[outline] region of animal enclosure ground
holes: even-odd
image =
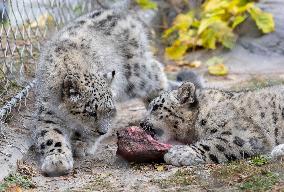
[[[282,191],[284,188],[284,162],[270,162],[263,157],[256,159],[230,163],[222,165],[208,165],[188,167],[174,167],[169,165],[152,163],[148,164],[130,164],[118,158],[113,164],[109,164],[101,162],[95,163],[92,158],[76,159],[74,171],[70,175],[59,177],[44,177],[39,170],[38,161],[32,148],[28,148],[31,144],[31,137],[29,131],[30,120],[35,109],[33,102],[33,95],[31,94],[27,101],[27,107],[13,112],[12,117],[1,138],[1,150],[5,155],[1,154],[0,163],[7,172],[18,174],[6,178],[0,185],[0,191],[4,187],[13,191],[16,185],[25,191],[82,191],[237,191],[241,190],[248,191],[264,191],[268,190],[277,191]],[[272,77],[267,76],[263,77],[259,76],[250,78],[246,76],[236,78],[236,80],[222,79],[222,82],[215,78],[210,78],[206,85],[234,89],[240,89],[247,87],[252,89],[274,84],[282,84],[284,80],[282,76],[271,74]],[[145,113],[145,109],[139,100],[133,100],[119,106],[119,115],[115,121],[116,127],[125,127],[129,125],[137,125],[139,121]]]

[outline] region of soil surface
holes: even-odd
[[[60,177],[46,177],[41,174],[39,169],[38,160],[32,146],[31,135],[29,131],[31,118],[35,107],[33,103],[33,94],[30,95],[26,102],[28,106],[13,111],[7,126],[2,128],[1,141],[0,145],[1,153],[0,158],[1,170],[0,175],[2,179],[10,173],[17,172],[27,176],[33,182],[34,186],[26,191],[237,191],[243,189],[247,183],[256,181],[256,191],[267,189],[272,189],[276,191],[283,189],[284,177],[283,178],[284,168],[283,163],[269,163],[265,162],[262,166],[251,164],[251,161],[242,161],[234,164],[216,165],[209,165],[190,167],[174,167],[169,165],[152,163],[142,164],[136,164],[130,163],[115,155],[116,151],[116,138],[111,135],[104,144],[108,145],[103,156],[95,157],[79,158],[75,159],[75,167],[73,172],[68,175]],[[205,75],[206,81],[206,86],[213,87],[221,87],[225,89],[234,89],[253,88],[260,87],[272,84],[281,84],[284,80],[282,75],[271,74],[267,76],[252,76],[231,74],[227,77],[210,77]],[[121,111],[114,122],[115,130],[129,126],[136,126],[145,114],[145,108],[140,100],[133,100],[119,105],[118,110]],[[271,185],[274,175],[277,179]],[[259,182],[268,185],[259,186]],[[237,76],[237,78],[230,78],[230,76]],[[273,174],[273,178],[266,174]]]
[[[18,173],[26,176],[34,185],[26,190],[23,185],[18,185],[25,191],[124,191],[237,191],[241,190],[248,191],[284,191],[284,162],[270,162],[266,157],[260,157],[248,160],[220,165],[208,165],[189,167],[174,167],[169,165],[152,163],[142,164],[132,164],[115,155],[117,150],[115,131],[128,126],[137,126],[145,114],[145,108],[139,100],[133,100],[119,105],[118,109],[119,113],[114,123],[114,131],[104,142],[105,150],[94,157],[79,158],[75,159],[75,167],[73,172],[68,175],[60,177],[44,177],[39,170],[38,160],[32,146],[32,134],[30,130],[32,115],[35,110],[33,93],[30,93],[25,106],[23,101],[21,106],[14,109],[7,119],[7,124],[0,126],[0,192],[2,184],[6,182],[2,180],[11,173]],[[283,55],[284,45],[282,41],[283,29],[283,4],[282,0],[273,0],[276,22],[276,32],[258,39],[248,36],[242,39],[231,52],[222,49],[214,51],[199,51],[190,54],[185,58],[190,61],[199,60],[203,63],[211,57],[216,56],[224,58],[224,63],[229,66],[230,74],[225,77],[218,77],[208,76],[207,67],[204,63],[200,68],[192,69],[205,78],[205,86],[234,90],[239,90],[244,88],[253,89],[271,85],[284,83],[284,59]],[[265,0],[261,0],[268,10],[271,6]],[[168,78],[174,78],[175,73],[170,73]]]

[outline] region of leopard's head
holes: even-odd
[[[146,118],[142,121],[140,125],[144,129],[153,136],[153,137],[162,142],[169,143],[181,142],[184,143],[192,143],[196,137],[194,125],[197,116],[198,106],[198,102],[196,96],[196,90],[194,84],[189,82],[185,82],[176,90],[171,91],[163,93],[152,101],[148,107],[147,112]]]
[[[94,132],[95,131],[100,134],[105,134],[107,131],[110,124],[111,119],[115,116],[116,110],[113,99],[111,88],[112,81],[115,76],[115,71],[110,71],[112,72],[94,74],[87,72],[80,74],[69,74],[64,78],[63,89],[63,100],[65,104],[67,109],[74,119],[79,120],[90,127],[95,128]]]

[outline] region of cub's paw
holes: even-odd
[[[201,156],[189,146],[185,145],[175,145],[164,155],[164,159],[166,163],[176,166],[187,166],[201,164],[205,163]]]
[[[281,145],[278,145],[272,149],[271,155],[273,159],[278,160],[284,160],[284,144],[279,144]]]
[[[59,153],[61,154],[52,154],[45,157],[42,164],[41,168],[42,172],[48,176],[59,176],[67,174],[73,169],[73,158],[71,154],[69,155],[63,154]]]

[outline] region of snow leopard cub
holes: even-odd
[[[88,148],[95,143],[97,139],[107,132],[111,120],[116,114],[115,102],[126,100],[135,96],[146,100],[150,97],[155,96],[162,90],[167,90],[168,84],[159,61],[155,60],[150,52],[146,33],[142,24],[136,19],[134,14],[121,12],[114,10],[97,10],[76,20],[57,33],[46,45],[41,57],[36,75],[37,81],[36,92],[38,109],[36,123],[36,143],[41,155],[41,171],[50,176],[56,176],[69,173],[73,167],[73,155],[83,155],[88,154]]]
[[[152,101],[149,106],[146,119],[141,122],[141,126],[152,134],[159,140],[163,142],[171,142],[176,144],[165,154],[164,159],[167,163],[178,166],[187,165],[192,165],[208,163],[220,163],[250,157],[259,154],[264,154],[271,153],[271,156],[277,159],[284,157],[284,142],[283,138],[284,122],[284,86],[274,86],[256,90],[236,92],[205,88],[197,89],[191,82],[185,82],[176,90],[163,93]]]

